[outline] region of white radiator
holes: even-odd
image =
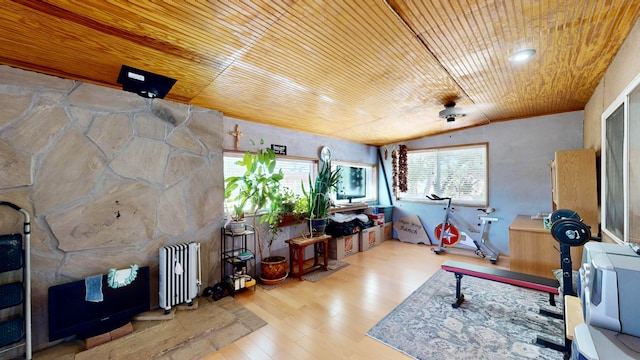
[[[201,282],[200,243],[192,242],[167,246],[159,248],[159,306],[165,309],[165,313],[169,313],[172,306],[184,303],[191,305],[194,298],[198,295]]]

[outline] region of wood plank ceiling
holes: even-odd
[[[333,1],[311,0],[252,1],[34,1],[4,1],[0,13],[0,63],[67,78],[118,88],[117,79],[122,64],[178,79],[166,99],[223,111],[226,116],[372,145],[383,145],[495,122],[583,109],[612,59],[640,15],[639,0],[503,0],[358,0]],[[468,115],[453,122],[437,117],[444,104],[453,100]],[[538,53],[526,64],[516,64],[506,60],[514,51],[533,48]]]

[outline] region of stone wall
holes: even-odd
[[[223,184],[222,161],[223,115],[219,112],[157,99],[149,100],[127,92],[0,66],[0,200],[14,203],[30,212],[32,226],[31,243],[34,349],[48,346],[47,291],[49,286],[108,272],[109,268],[126,268],[133,264],[152,267],[152,307],[157,303],[158,248],[170,244],[195,241],[203,245],[203,285],[210,285],[219,280],[219,244],[223,213]],[[3,206],[0,210],[0,233],[22,232],[22,214]]]

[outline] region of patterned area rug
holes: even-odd
[[[319,281],[324,278],[349,265],[349,263],[344,262],[337,260],[330,260],[328,266],[329,270],[324,272],[321,268],[312,272],[302,276],[302,279],[308,281],[315,282]],[[297,281],[299,280],[290,274],[285,280],[280,283],[271,285],[259,284],[258,285],[267,291],[290,282],[294,280]]]
[[[563,335],[563,321],[538,314],[540,308],[562,313],[562,308],[549,307],[548,294],[504,284],[466,276],[462,279],[462,290],[465,300],[457,310],[450,305],[455,301],[455,275],[441,269],[413,293],[369,331],[367,335],[381,342],[417,359],[563,359],[563,353],[534,344],[538,334],[557,343],[562,343]]]

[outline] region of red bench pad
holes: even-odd
[[[442,269],[449,272],[466,275],[498,282],[505,283],[521,287],[554,294],[559,294],[559,283],[557,280],[526,274],[496,268],[488,267],[451,260],[446,260],[441,266]]]

